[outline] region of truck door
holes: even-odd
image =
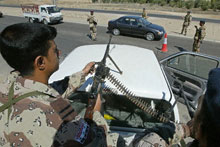
[[[167,58],[160,61],[161,65],[165,72],[172,88],[173,93],[179,95],[181,86],[180,87],[180,83],[183,87],[183,91],[190,106],[194,109],[197,107],[197,102],[199,97],[205,93],[208,76],[209,71],[214,68],[216,68],[219,66],[219,62],[220,60],[217,58],[206,55],[199,54],[191,52],[180,52]],[[179,98],[180,102],[186,103],[185,102],[185,100]]]
[[[40,13],[41,11],[41,16],[44,17],[46,17],[48,14],[46,8],[42,7],[41,6],[41,10]]]

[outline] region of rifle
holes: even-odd
[[[96,63],[98,65],[96,69],[95,75],[93,79],[93,83],[91,88],[90,95],[88,101],[88,106],[85,114],[85,118],[93,119],[93,110],[95,106],[96,102],[96,98],[99,96],[97,95],[102,93],[102,84],[103,84],[106,77],[109,73],[110,69],[107,67],[106,66],[106,60],[109,55],[109,47],[111,42],[112,36],[111,34],[109,40],[103,59],[101,61]]]

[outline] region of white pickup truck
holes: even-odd
[[[57,8],[56,5],[35,5],[31,4],[33,5],[21,5],[22,10],[25,18],[28,18],[28,21],[32,23],[37,22],[43,22],[44,24],[53,23],[58,23],[63,20],[63,17],[60,11],[61,10]]]

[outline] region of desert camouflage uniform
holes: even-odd
[[[200,29],[196,29],[196,32],[194,37],[193,50],[191,51],[196,52],[200,52],[200,45],[205,37],[206,33],[206,28],[204,25],[200,27],[198,28]]]
[[[181,33],[182,35],[185,30],[185,34],[184,35],[188,34],[187,33],[187,29],[191,22],[192,18],[193,17],[189,14],[187,14],[184,18],[184,20]]]
[[[148,18],[147,13],[147,11],[145,10],[143,10],[142,15],[143,18],[147,19]]]
[[[31,80],[22,78],[18,72],[12,72],[4,83],[0,84],[0,107],[7,103],[11,97],[13,101],[30,92],[37,91],[35,95],[32,94],[10,106],[2,112],[0,112],[0,146],[6,147],[10,146],[29,147],[34,146],[38,147],[61,146],[85,146],[90,147],[107,146],[106,139],[109,147],[116,147],[118,134],[108,134],[108,126],[98,111],[94,113],[94,118],[95,123],[90,120],[85,120],[78,116],[70,104],[65,98],[69,95],[79,86],[84,82],[85,78],[83,72],[79,72],[73,75],[69,76],[67,83],[68,83],[68,88],[60,95],[55,89],[48,85]],[[108,135],[106,136],[104,132]]]
[[[171,124],[166,124],[162,126],[164,127],[158,128],[158,131],[147,133],[140,141],[136,141],[134,144],[134,147],[168,147],[177,144],[179,144],[182,139],[186,137],[189,137],[190,134],[188,126],[187,126],[183,124],[169,123]],[[161,137],[162,135],[163,137],[163,138]],[[158,135],[159,134],[161,135]]]
[[[94,15],[90,15],[89,17],[88,15],[87,21],[89,22],[90,34],[92,40],[96,40],[97,30],[96,25],[97,27],[97,20]]]

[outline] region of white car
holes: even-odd
[[[158,125],[161,123],[159,119],[157,119],[159,115],[167,119],[177,122],[179,122],[179,114],[175,99],[166,76],[157,59],[153,51],[135,46],[111,44],[109,54],[120,69],[119,71],[109,57],[106,61],[106,66],[110,68],[110,76],[105,79],[103,96],[105,100],[103,114],[110,127],[111,131],[120,133],[126,141],[126,144],[129,145],[135,136],[135,135],[143,133],[147,129],[152,128],[155,124]],[[105,54],[107,44],[105,45],[87,45],[78,47],[71,52],[60,65],[60,69],[50,77],[50,82],[60,80],[67,76],[79,71],[90,61],[100,62]],[[77,112],[83,115],[84,111],[83,107],[85,108],[86,104],[80,105],[83,102],[87,102],[87,97],[85,93],[89,93],[89,90],[92,84],[94,75],[89,75],[84,85],[79,89],[79,93],[74,95],[69,99],[73,100],[73,106]],[[157,112],[156,117],[154,117],[147,112],[150,111]],[[123,86],[126,91],[121,90]],[[80,99],[80,103],[76,98]],[[134,102],[136,98],[138,102]],[[122,74],[119,73],[121,69]]]

